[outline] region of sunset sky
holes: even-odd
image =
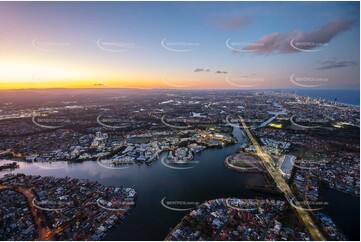
[[[105,2],[0,2],[0,89],[74,87],[101,88],[127,87],[144,88],[290,88],[306,87],[339,88],[354,88],[360,86],[360,47],[359,2],[230,2],[226,3],[206,2],[191,3],[168,2],[149,3]]]

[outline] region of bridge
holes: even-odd
[[[271,176],[280,190],[285,196],[288,202],[294,207],[302,221],[308,230],[313,240],[322,241],[326,240],[318,228],[313,221],[309,213],[304,209],[300,207],[294,206],[292,205],[298,202],[296,198],[293,194],[292,191],[285,180],[283,179],[282,175],[278,169],[273,166],[274,162],[270,155],[266,153],[256,140],[251,133],[244,120],[241,116],[239,116],[241,124],[247,135],[249,139],[252,143],[256,150],[257,154],[261,159],[268,172]]]

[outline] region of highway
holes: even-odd
[[[293,194],[290,188],[286,182],[283,178],[279,170],[274,167],[274,162],[272,158],[266,153],[256,140],[251,133],[244,120],[241,116],[239,116],[241,124],[243,127],[250,141],[251,141],[257,152],[257,154],[263,162],[267,170],[274,180],[278,187],[285,196],[290,205],[294,207],[298,214],[301,219],[308,230],[313,240],[322,241],[326,240],[318,228],[313,221],[309,213],[304,209],[300,207],[294,206],[295,202],[297,202],[296,198]]]

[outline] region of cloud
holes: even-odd
[[[193,71],[196,72],[210,72],[210,69],[198,68],[197,68]]]
[[[243,48],[238,52],[247,51],[256,54],[264,55],[274,53],[290,53],[299,52],[303,50],[319,49],[323,45],[328,43],[335,37],[345,31],[349,30],[356,20],[346,19],[336,19],[320,27],[308,32],[302,32],[297,30],[292,32],[277,33],[279,32],[269,34],[262,37],[258,40]]]
[[[353,61],[339,61],[329,60],[327,61],[321,62],[321,66],[320,66],[316,69],[321,70],[327,70],[337,68],[339,68],[351,66],[356,66],[357,64],[357,62]]]
[[[195,72],[203,72],[205,70],[202,68],[198,68],[193,71]]]
[[[212,70],[209,69],[201,68],[197,68],[193,71],[196,72],[209,72]],[[223,71],[219,71],[219,70],[214,73],[219,74],[226,74],[229,72]]]
[[[225,17],[217,16],[219,17],[214,17],[208,21],[221,29],[240,29],[246,26],[251,24],[253,22],[253,18],[252,18],[248,16],[233,16]]]

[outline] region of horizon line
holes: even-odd
[[[55,90],[57,89],[74,90],[110,90],[126,89],[131,90],[129,89],[136,90],[173,90],[192,91],[196,91],[219,90],[238,90],[236,91],[245,90],[285,90],[290,89],[295,90],[293,89],[302,90],[345,90],[356,89],[361,90],[360,86],[356,86],[358,87],[316,87],[312,88],[302,87],[292,87],[262,88],[263,87],[257,88],[151,88],[129,87],[105,87],[101,88],[97,87],[60,87],[38,88],[26,88],[4,89],[0,89],[0,92],[5,91],[15,91],[38,90]]]

